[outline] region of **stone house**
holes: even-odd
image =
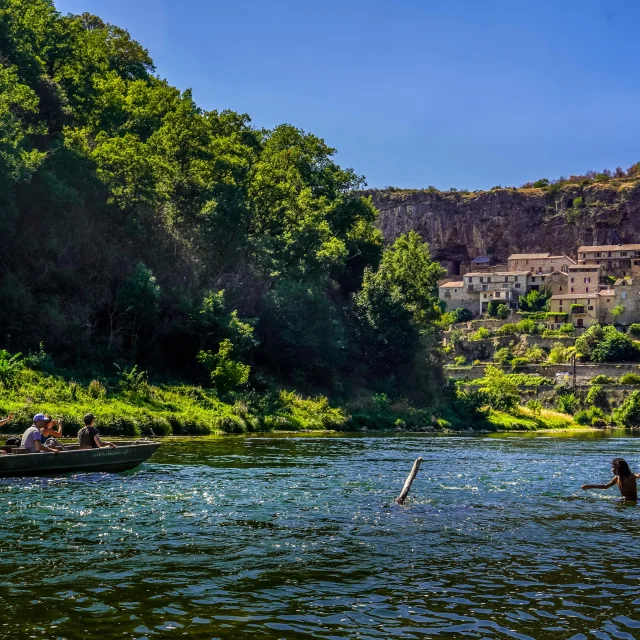
[[[606,291],[606,293],[613,293],[613,296],[608,295],[604,296],[605,291],[600,291],[601,301],[601,310],[604,323],[611,323],[615,322],[624,325],[640,322],[640,277],[634,278],[624,278],[618,279],[612,289]],[[616,307],[621,308],[622,312],[614,318],[613,311]]]
[[[619,244],[617,245],[605,245],[583,246],[579,247],[578,252],[578,264],[594,265],[602,267],[604,273],[620,277],[633,276],[640,273],[640,244]]]
[[[534,274],[543,274],[558,271],[566,272],[571,265],[575,265],[575,261],[567,255],[554,256],[547,253],[534,253],[530,254],[512,254],[508,259],[508,271],[530,271]]]
[[[567,293],[591,293],[598,292],[600,288],[600,282],[602,271],[601,266],[597,265],[577,264],[568,267],[568,288]]]
[[[446,303],[446,310],[450,311],[457,308],[464,308],[469,310],[475,315],[479,310],[479,295],[474,292],[468,292],[463,281],[458,280],[442,283],[439,285],[439,298]]]
[[[555,271],[550,273],[537,274],[533,274],[528,278],[527,285],[528,291],[533,290],[541,290],[546,289],[550,290],[552,294],[560,294],[568,292],[568,276],[566,272],[559,271]]]

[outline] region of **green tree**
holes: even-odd
[[[218,351],[215,355],[210,351],[200,351],[198,355],[198,361],[210,371],[211,381],[218,390],[222,392],[228,392],[244,385],[248,382],[250,373],[250,366],[232,359],[233,345],[229,339],[225,339],[220,343]]]

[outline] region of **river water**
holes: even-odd
[[[2,549],[0,638],[367,638],[640,638],[640,508],[619,503],[615,490],[582,492],[579,484],[609,480],[611,458],[622,455],[640,469],[640,439],[588,434],[573,436],[432,437],[420,436],[233,437],[167,441],[147,464],[125,475],[91,474],[43,479],[1,480],[0,544]],[[405,507],[392,504],[418,454],[425,459]]]

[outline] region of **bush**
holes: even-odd
[[[600,385],[596,384],[591,386],[587,394],[586,399],[586,404],[593,406],[603,408],[607,406],[607,397],[605,392]]]
[[[621,407],[614,412],[614,419],[616,423],[626,427],[635,427],[640,426],[640,391],[637,390],[633,392],[626,398]]]
[[[628,332],[632,337],[636,338],[640,338],[640,323],[633,323],[628,327]]]
[[[608,376],[602,374],[598,374],[592,378],[591,383],[597,385],[610,384],[614,384],[615,380]]]
[[[466,364],[467,361],[465,356],[461,355],[460,356],[456,356],[454,359],[454,363],[458,366],[462,366]]]
[[[88,386],[87,391],[89,396],[95,399],[103,399],[106,397],[107,391],[106,387],[98,380],[92,380]]]
[[[509,308],[504,304],[499,304],[496,311],[496,315],[499,319],[503,320],[508,318],[510,314],[511,313]]]
[[[527,402],[526,406],[534,415],[539,416],[542,410],[542,405],[540,401],[536,399],[532,399]]]
[[[492,333],[485,327],[480,327],[469,339],[473,341],[478,341],[490,338]]]
[[[533,346],[526,350],[524,357],[530,362],[535,363],[539,363],[545,360],[546,355],[543,349],[539,347]]]
[[[469,310],[465,308],[456,308],[449,312],[453,324],[458,323],[465,322],[469,321],[473,319],[473,313]]]
[[[499,301],[495,300],[490,300],[487,306],[487,315],[491,317],[497,317],[498,313],[498,309],[500,305]]]
[[[555,343],[549,353],[548,360],[551,363],[556,364],[565,363],[570,361],[571,354],[574,352],[573,349],[566,347],[561,343]]]
[[[14,354],[13,356],[5,350],[0,350],[0,382],[3,386],[8,387],[12,386],[15,381],[18,374],[25,367],[20,353]]]
[[[503,411],[509,411],[516,407],[519,401],[519,395],[516,385],[512,382],[507,374],[497,367],[491,365],[487,366],[483,380],[485,386],[479,390],[487,396],[492,408]]]
[[[628,336],[619,332],[614,326],[602,326],[594,323],[581,337],[576,340],[575,346],[582,359],[592,362],[613,362],[634,361],[640,359],[640,349]]]
[[[512,349],[509,347],[504,347],[499,349],[494,353],[493,360],[498,363],[505,364],[510,363],[514,356]]]
[[[512,370],[515,370],[518,366],[522,366],[530,364],[530,360],[528,358],[524,357],[515,357],[511,360],[511,364]]]
[[[640,384],[640,374],[630,372],[622,375],[619,379],[619,383],[625,385],[636,385]]]
[[[462,344],[463,340],[463,333],[460,329],[456,329],[451,332],[450,340],[452,345],[454,346],[458,346]]]
[[[557,408],[560,412],[565,413],[572,415],[575,411],[577,406],[577,401],[573,393],[563,393],[557,397],[556,404]]]
[[[225,339],[220,344],[217,355],[209,351],[200,351],[197,358],[210,372],[211,381],[216,388],[224,393],[244,385],[248,382],[250,371],[250,367],[230,358],[233,349],[233,345],[229,339]]]
[[[574,420],[579,424],[585,426],[590,425],[591,420],[589,414],[586,410],[581,410],[574,415]]]
[[[514,323],[507,323],[498,329],[498,335],[513,335],[518,333],[518,324]]]

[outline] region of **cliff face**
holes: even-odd
[[[546,188],[498,189],[481,192],[441,192],[433,189],[421,191],[377,190],[367,192],[380,212],[379,225],[388,241],[414,229],[430,244],[433,257],[448,265],[458,265],[479,256],[488,255],[501,264],[512,253],[547,252],[574,255],[579,245],[610,244],[640,242],[640,180],[612,180],[604,183],[553,185]]]

